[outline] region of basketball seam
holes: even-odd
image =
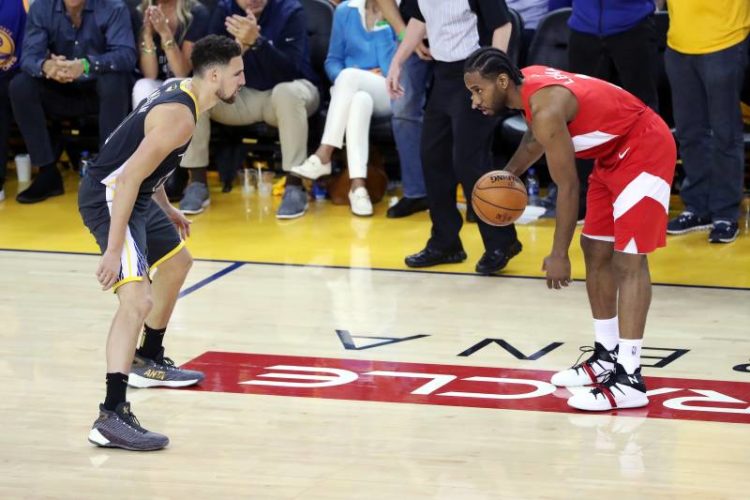
[[[473,196],[472,196],[493,207],[509,211],[517,212],[518,211],[524,211],[526,207],[517,209],[501,206],[491,202],[477,195],[473,194]]]

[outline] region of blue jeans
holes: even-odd
[[[672,90],[672,96],[677,136],[686,176],[681,189],[681,195],[687,210],[701,217],[710,217],[714,222],[718,220],[737,221],[742,197],[744,166],[743,127],[740,105],[740,93],[748,60],[748,45],[750,39],[746,39],[741,43],[720,51],[699,55],[686,55],[668,48],[665,54],[665,63]]]
[[[403,67],[401,75],[401,84],[404,89],[404,95],[398,99],[392,100],[392,124],[394,138],[399,156],[404,196],[408,198],[418,198],[426,196],[426,191],[420,149],[427,84],[431,80],[433,71],[433,63],[421,60],[416,54],[412,54]]]

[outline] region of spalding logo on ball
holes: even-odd
[[[507,226],[516,221],[523,213],[528,201],[528,197],[524,183],[516,176],[508,172],[501,171],[491,171],[483,175],[476,183],[472,191],[471,202],[475,213],[481,220],[490,225],[497,226]]]

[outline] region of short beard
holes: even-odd
[[[227,104],[233,104],[235,101],[236,97],[236,93],[235,93],[228,97],[223,95],[222,95],[220,91],[216,91],[216,96],[223,102]]]

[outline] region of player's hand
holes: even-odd
[[[247,16],[233,15],[225,19],[225,25],[227,32],[234,36],[237,42],[246,47],[252,46],[260,35],[260,28],[254,15],[248,9]]]
[[[116,252],[107,250],[102,257],[96,272],[96,276],[104,291],[110,289],[118,280],[120,274],[121,264],[120,256],[122,252]]]
[[[180,211],[176,209],[171,209],[167,214],[168,217],[176,227],[180,235],[183,240],[187,239],[190,235],[190,226],[192,222],[183,215]]]
[[[567,287],[571,281],[571,265],[569,257],[567,255],[563,257],[559,256],[549,255],[544,259],[543,263],[542,270],[546,272],[546,279],[548,288],[560,289],[562,287]]]
[[[391,64],[388,71],[388,75],[386,81],[387,89],[391,99],[398,99],[404,95],[404,90],[400,83],[400,78],[401,66],[394,61]]]
[[[432,61],[433,59],[430,49],[426,45],[423,40],[417,46],[415,50],[416,54],[421,60],[428,61]]]

